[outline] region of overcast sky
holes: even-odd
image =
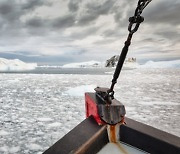
[[[127,27],[128,25],[128,18],[133,15],[137,4],[137,0],[0,0],[0,57],[9,58],[17,58],[29,62],[62,63],[76,62],[94,60],[103,61],[112,56],[120,53],[128,33]],[[145,20],[141,25],[138,31],[134,34],[131,46],[129,50],[128,57],[135,57],[140,60],[175,59],[180,59],[180,0],[152,0],[143,13]]]

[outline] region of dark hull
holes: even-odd
[[[180,152],[180,138],[147,125],[138,122],[128,118],[126,118],[126,120],[127,124],[125,125],[120,126],[120,141],[121,141],[128,144],[138,148],[149,153],[164,154],[179,154]],[[86,119],[67,134],[65,136],[44,152],[44,154],[66,154],[70,153],[89,154],[97,153],[102,147],[108,143],[108,138],[106,128],[105,126],[101,126],[97,125],[97,124],[93,117],[92,116]]]

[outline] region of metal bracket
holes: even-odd
[[[102,88],[98,87],[95,89],[96,93],[96,98],[97,102],[98,113],[101,119],[102,120],[106,123],[112,125],[114,125],[123,121],[125,114],[126,113],[124,105],[122,103],[115,99],[111,99],[111,98],[108,94],[108,88]]]

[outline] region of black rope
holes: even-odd
[[[144,20],[144,17],[141,16],[141,14],[143,10],[151,1],[152,0],[139,0],[138,3],[137,7],[135,11],[134,16],[129,18],[129,24],[128,29],[129,33],[127,39],[124,44],[124,46],[120,55],[115,71],[113,77],[111,86],[109,90],[108,91],[109,96],[113,99],[114,97],[114,90],[113,90],[119,76],[124,62],[128,51],[129,45],[130,47],[132,37],[133,35],[138,29],[140,25]]]

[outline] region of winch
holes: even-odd
[[[108,96],[108,88],[102,88],[98,87],[96,88],[95,89],[96,93],[85,93],[86,107],[86,117],[93,115],[93,116],[98,124],[100,125],[104,124],[115,125],[118,123],[123,123],[124,121],[125,112],[125,108],[123,104],[117,100],[115,99],[110,99],[112,98]]]

